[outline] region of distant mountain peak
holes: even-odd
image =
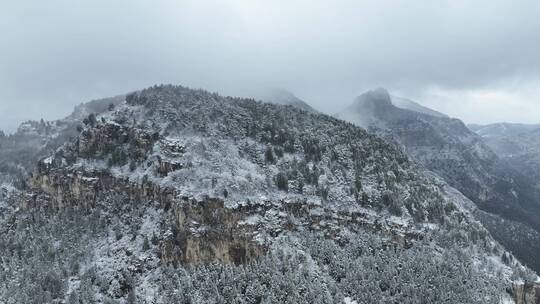
[[[369,104],[375,106],[392,106],[392,100],[390,95],[388,91],[384,88],[378,88],[376,89],[367,91],[359,96],[355,99],[355,103],[365,105]]]
[[[318,112],[307,103],[299,98],[291,92],[285,89],[281,88],[275,88],[266,91],[262,94],[261,98],[263,101],[276,104],[289,105],[305,110],[309,112]]]
[[[381,87],[378,87],[378,88],[371,90],[365,93],[369,93],[374,94],[381,97],[382,98],[386,98],[390,97],[389,91],[385,88]]]
[[[339,118],[352,122],[364,128],[373,127],[377,127],[384,128],[384,122],[379,119],[379,115],[392,111],[395,108],[392,103],[390,95],[386,89],[382,88],[379,88],[367,91],[355,98],[352,104],[340,113],[336,114]]]
[[[357,109],[361,109],[365,111],[367,109],[372,110],[383,111],[397,108],[411,111],[437,117],[448,117],[447,115],[424,106],[412,100],[392,95],[391,95],[387,89],[380,87],[369,91],[368,91],[360,95],[355,99],[354,103]]]

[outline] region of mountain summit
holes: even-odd
[[[375,127],[384,127],[384,121],[380,120],[379,116],[384,115],[393,109],[393,107],[390,95],[386,89],[382,88],[379,88],[374,90],[368,91],[355,98],[352,104],[336,116],[340,118],[354,123],[364,128]]]
[[[384,88],[379,88],[365,92],[355,98],[352,104],[343,111],[337,114],[338,117],[356,124],[365,128],[375,127],[384,129],[388,127],[388,123],[397,119],[401,119],[405,116],[410,116],[414,113],[419,113],[435,117],[448,118],[448,116],[423,106],[411,100],[399,97],[393,96]],[[412,111],[408,114],[403,110]]]

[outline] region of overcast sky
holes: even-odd
[[[468,122],[483,123],[502,121],[540,123],[540,1],[505,0],[465,1],[380,1],[342,0],[328,1],[266,0],[207,1],[67,0],[0,0],[0,129],[13,131],[20,121],[28,119],[55,119],[67,115],[76,104],[93,99],[115,95],[160,83],[171,83],[206,89],[229,95],[250,95],[264,88],[275,87],[287,88],[319,110],[330,113],[337,112],[362,91],[376,87],[387,87],[393,94],[409,98]]]

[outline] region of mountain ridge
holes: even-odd
[[[471,204],[443,181],[432,178],[418,166],[397,146],[350,124],[326,115],[309,113],[293,107],[268,104],[248,99],[233,98],[177,86],[156,86],[126,96],[126,102],[87,120],[79,135],[58,148],[53,154],[41,159],[31,176],[28,190],[11,197],[23,203],[14,215],[14,222],[45,241],[52,236],[43,231],[55,231],[55,222],[61,223],[74,236],[60,239],[57,245],[64,253],[48,263],[48,282],[33,293],[57,299],[68,296],[70,300],[94,297],[100,300],[157,299],[161,303],[213,298],[232,304],[242,297],[250,303],[306,300],[315,303],[341,303],[347,298],[363,302],[378,298],[390,301],[413,302],[425,278],[436,278],[433,287],[421,293],[423,298],[435,303],[451,295],[455,301],[472,302],[502,299],[512,284],[513,278],[525,277],[525,268],[500,246],[468,211]],[[16,228],[8,228],[7,235],[22,238],[29,254],[40,251],[42,243],[33,244]],[[68,283],[58,272],[67,257],[74,269]],[[20,246],[16,238],[10,238],[0,250]],[[8,293],[0,288],[0,296],[24,297],[29,293]],[[81,242],[94,246],[87,252],[74,250]],[[74,227],[94,227],[91,234],[82,233]],[[290,290],[299,283],[307,292]],[[182,295],[174,292],[176,286],[184,286]],[[44,266],[35,258],[33,270]],[[456,280],[440,273],[448,270]],[[22,262],[7,254],[13,264]],[[233,265],[205,264],[212,261]],[[272,273],[270,279],[259,273]],[[229,279],[219,279],[225,272]],[[42,277],[38,269],[36,280]],[[182,270],[176,272],[171,264]]]
[[[486,144],[482,138],[471,131],[460,120],[446,117],[439,117],[396,107],[392,105],[389,93],[384,90],[378,90],[375,94],[371,90],[355,99],[353,104],[338,116],[359,125],[363,125],[374,133],[395,140],[402,145],[413,158],[430,170],[435,172],[477,204],[481,209],[509,219],[524,222],[533,227],[538,231],[540,227],[538,220],[539,208],[538,192],[529,178],[523,175],[503,160]],[[540,269],[536,256],[522,256],[537,269]],[[492,230],[496,238],[498,232]],[[503,239],[502,234],[499,240]]]

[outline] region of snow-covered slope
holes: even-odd
[[[341,120],[291,107],[228,97],[177,86],[157,86],[126,96],[126,102],[91,119],[78,136],[38,163],[24,191],[12,198],[21,205],[12,220],[16,224],[0,236],[0,278],[7,278],[0,287],[0,298],[15,303],[66,301],[70,303],[137,303],[340,303],[344,301],[394,303],[440,302],[450,299],[456,303],[499,303],[508,297],[506,290],[515,290],[521,285],[511,284],[519,279],[531,281],[537,279],[497,243],[472,215],[472,204],[442,180],[419,167],[396,145]]]

